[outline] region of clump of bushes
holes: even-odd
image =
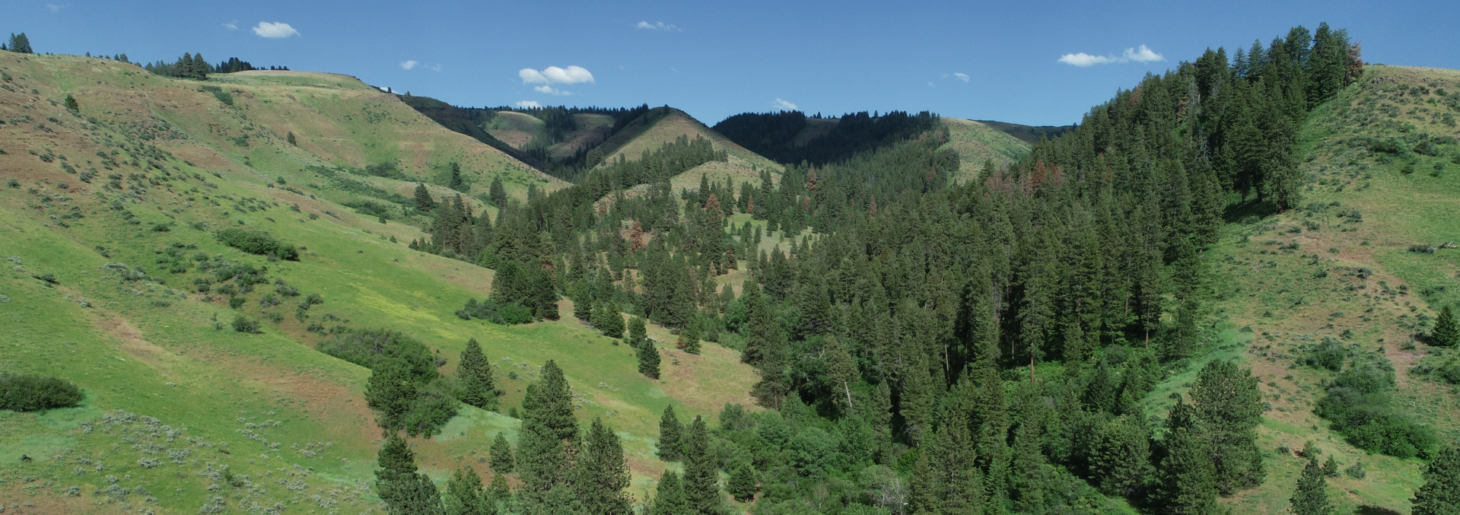
[[[235,332],[247,334],[256,334],[261,333],[260,324],[258,321],[250,319],[242,315],[237,315],[232,322],[232,326]]]
[[[1327,369],[1335,372],[1339,371],[1350,354],[1348,347],[1344,346],[1341,341],[1326,336],[1320,344],[1309,349],[1302,361],[1308,366]]]
[[[53,377],[34,375],[21,375],[5,374],[0,376],[0,410],[11,410],[24,412],[76,406],[83,399],[80,389],[73,384]]]
[[[1401,458],[1428,457],[1438,445],[1438,440],[1431,429],[1415,422],[1404,414],[1393,408],[1390,393],[1395,385],[1395,375],[1391,363],[1380,354],[1373,354],[1364,359],[1356,358],[1354,364],[1339,374],[1329,385],[1326,395],[1315,407],[1315,413],[1331,422],[1333,429],[1343,434],[1350,443],[1369,452],[1377,452]]]
[[[463,308],[457,311],[455,315],[464,320],[480,319],[501,325],[512,325],[529,323],[535,321],[532,310],[517,303],[498,304],[489,299],[479,302],[474,299],[469,299]]]
[[[295,246],[281,242],[266,233],[238,228],[229,228],[218,231],[215,236],[221,243],[251,254],[273,256],[280,259],[296,261],[300,258]]]

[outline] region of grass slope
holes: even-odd
[[[960,165],[958,173],[954,177],[955,182],[963,182],[976,179],[985,162],[992,161],[996,167],[1003,167],[1021,158],[1029,152],[1031,145],[1008,134],[980,122],[953,118],[941,118],[949,132],[949,140],[941,148],[954,150],[960,156]]]
[[[322,511],[364,512],[379,508],[369,483],[380,435],[362,398],[367,370],[312,350],[321,337],[305,329],[309,323],[391,328],[409,333],[448,359],[441,372],[451,374],[467,339],[476,337],[497,368],[505,409],[520,405],[525,387],[548,358],[561,363],[578,398],[580,420],[603,417],[623,435],[639,492],[664,466],[652,456],[659,412],[670,403],[690,414],[712,415],[726,402],[751,403],[747,393],[756,375],[730,349],[708,344],[700,357],[665,348],[664,380],[652,381],[638,375],[632,353],[572,320],[507,327],[456,319],[454,309],[489,292],[492,271],[406,249],[404,242],[425,236],[417,227],[354,214],[339,203],[362,195],[305,169],[312,165],[362,165],[395,158],[405,174],[425,179],[437,164],[459,158],[476,194],[494,173],[510,178],[509,191],[521,195],[528,183],[549,189],[557,184],[470,138],[444,130],[391,97],[342,76],[289,72],[225,76],[207,82],[232,92],[232,108],[191,82],[156,77],[130,65],[72,56],[23,56],[0,52],[0,67],[10,78],[0,90],[0,171],[15,184],[0,185],[0,255],[9,258],[0,279],[0,372],[40,372],[75,381],[88,395],[81,407],[40,413],[0,413],[0,503],[26,502],[70,512],[117,512],[145,506],[163,512],[192,513],[218,496],[231,510],[294,504]],[[325,300],[302,321],[285,315],[256,335],[237,334],[226,326],[237,313],[258,320],[293,309],[299,298],[268,308],[258,301],[275,286],[264,284],[234,311],[224,296],[195,292],[197,255],[260,266],[304,295],[319,293]],[[442,482],[454,467],[472,465],[486,476],[485,451],[495,433],[516,437],[517,419],[465,407],[438,438],[412,440],[424,469]],[[211,232],[226,225],[259,229],[304,248],[299,262],[272,262],[214,242]],[[171,273],[159,252],[175,243],[186,246],[187,272]],[[406,195],[413,182],[350,176],[360,182]],[[112,262],[145,272],[161,282],[125,280]],[[242,488],[221,482],[216,474],[224,466],[249,480]],[[68,92],[82,103],[79,116],[59,106]],[[32,276],[52,273],[60,285],[48,286]],[[94,166],[98,171],[88,184],[79,177]],[[293,131],[300,147],[282,142]],[[247,148],[232,142],[249,133]],[[661,327],[650,333],[672,342]]]
[[[768,169],[778,173],[781,167],[772,161],[747,150],[715,132],[707,126],[678,109],[665,107],[654,109],[613,136],[601,146],[606,156],[605,162],[623,157],[628,160],[638,159],[643,152],[656,150],[665,144],[674,142],[680,136],[688,136],[691,140],[698,136],[709,140],[716,151],[726,151],[729,155],[729,165],[747,170]]]
[[[1205,360],[1237,358],[1254,371],[1270,409],[1259,431],[1258,445],[1265,450],[1268,476],[1264,485],[1225,500],[1235,513],[1285,513],[1304,463],[1295,453],[1310,441],[1345,469],[1361,461],[1368,473],[1362,480],[1344,474],[1328,480],[1330,497],[1339,505],[1338,513],[1410,513],[1409,499],[1422,482],[1423,461],[1369,454],[1351,445],[1311,411],[1335,373],[1302,365],[1300,346],[1335,337],[1363,352],[1382,353],[1396,367],[1398,386],[1393,396],[1396,407],[1435,429],[1443,442],[1460,441],[1460,388],[1412,374],[1409,369],[1423,357],[1441,351],[1414,340],[1427,329],[1421,319],[1435,316],[1439,305],[1460,302],[1460,250],[1441,250],[1433,254],[1410,253],[1410,245],[1460,240],[1460,145],[1440,144],[1438,156],[1393,157],[1364,148],[1362,138],[1399,138],[1419,134],[1454,138],[1460,132],[1443,117],[1460,113],[1460,109],[1446,106],[1436,90],[1460,91],[1460,71],[1371,66],[1360,81],[1314,112],[1301,131],[1304,167],[1308,175],[1303,209],[1229,225],[1223,238],[1207,255],[1218,325],[1213,354],[1190,364],[1188,372],[1169,379],[1146,399],[1147,414],[1165,417],[1170,392],[1184,392]],[[1403,173],[1411,158],[1415,172]]]

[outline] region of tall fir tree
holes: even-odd
[[[579,498],[587,512],[596,515],[629,515],[633,513],[629,496],[625,490],[630,485],[630,474],[618,436],[599,419],[595,419],[588,431],[583,451],[577,458],[577,477],[574,482]]]
[[[529,386],[524,401],[524,416],[515,466],[522,484],[520,495],[526,511],[531,514],[577,513],[579,504],[571,483],[572,458],[579,446],[578,430],[572,410],[572,395],[560,368],[550,359],[542,368],[539,381]]]
[[[1431,344],[1436,346],[1449,347],[1454,347],[1460,344],[1460,322],[1457,321],[1452,311],[1450,306],[1443,306],[1441,310],[1431,334]]]
[[[417,384],[407,365],[401,359],[382,359],[372,367],[371,376],[367,381],[365,396],[368,406],[375,412],[377,425],[387,434],[403,427],[405,422],[404,417],[410,410],[417,397]]]
[[[515,462],[513,450],[510,444],[507,440],[504,434],[499,432],[494,438],[493,443],[489,450],[490,461],[490,465],[493,471],[498,474],[510,474],[514,472],[515,468]]]
[[[683,459],[684,442],[683,438],[684,428],[674,412],[673,406],[669,405],[664,409],[659,425],[658,456],[664,461],[677,461]]]
[[[654,343],[645,339],[631,339],[631,342],[637,341],[637,346],[635,352],[638,365],[638,371],[645,376],[651,379],[659,379],[661,372],[660,368],[661,364],[661,355]]]
[[[1326,493],[1326,481],[1325,476],[1316,456],[1310,456],[1302,472],[1291,500],[1291,510],[1296,515],[1330,515],[1334,512]]]
[[[656,489],[656,495],[653,501],[652,507],[648,512],[652,515],[693,515],[686,498],[680,476],[672,470],[666,469],[662,474]]]
[[[414,192],[414,198],[416,207],[419,211],[428,212],[435,208],[435,201],[424,184],[419,182]]]
[[[1257,378],[1253,377],[1250,370],[1240,369],[1235,362],[1214,359],[1201,369],[1190,393],[1193,407],[1201,430],[1211,442],[1210,457],[1215,467],[1215,477],[1218,488],[1224,495],[1261,484],[1265,476],[1261,452],[1256,445],[1256,428],[1262,421],[1261,394],[1257,386]]]
[[[457,397],[464,403],[490,411],[496,411],[498,404],[497,394],[490,362],[484,355],[478,342],[473,337],[467,343],[461,355],[461,359],[457,372],[460,393]]]
[[[444,515],[439,491],[427,476],[418,473],[413,454],[404,440],[392,432],[378,453],[378,464],[380,469],[376,470],[376,492],[386,505],[388,513],[392,515]]]
[[[685,440],[685,464],[684,485],[685,495],[692,513],[699,515],[720,515],[724,501],[718,482],[718,467],[714,458],[710,453],[710,446],[708,430],[702,417],[697,416],[688,429]]]

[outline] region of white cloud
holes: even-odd
[[[429,70],[436,72],[440,72],[442,70],[442,66],[439,62],[435,64],[427,65],[422,65],[423,68]]]
[[[640,21],[635,25],[635,29],[646,30],[664,31],[671,32],[682,32],[682,29],[673,24],[667,24],[661,21],[653,23],[652,24],[646,21]]]
[[[542,106],[539,102],[531,100],[523,100],[515,103],[515,107],[522,108],[539,108]]]
[[[551,66],[540,71],[529,68],[520,69],[519,76],[525,84],[563,84],[594,83],[595,79],[589,71],[579,66],[569,66],[565,68],[560,68],[556,66]]]
[[[69,7],[69,4],[62,5],[60,4],[46,4],[46,7],[53,13],[58,13],[63,9]]]
[[[1123,54],[1122,59],[1137,62],[1149,62],[1164,61],[1164,56],[1153,51],[1145,45],[1141,45],[1136,49],[1127,48]]]
[[[237,20],[227,22],[222,25],[227,29],[231,31],[235,31],[238,29]]]
[[[253,33],[261,37],[273,39],[282,39],[300,35],[299,32],[287,23],[279,22],[260,22],[258,25],[252,28]]]
[[[1078,67],[1087,67],[1099,64],[1126,63],[1131,62],[1151,62],[1164,61],[1164,57],[1160,54],[1155,52],[1145,45],[1141,45],[1137,48],[1128,48],[1119,56],[1101,56],[1082,53],[1066,54],[1059,58],[1058,62],[1072,65]]]
[[[784,111],[793,111],[799,109],[796,104],[780,98],[776,98],[774,102],[771,104],[773,109]]]
[[[570,96],[572,92],[557,89],[547,85],[534,86],[534,90],[541,93],[557,96]]]
[[[416,67],[419,63],[415,60],[407,60],[400,63],[400,67],[404,70],[410,70]]]
[[[956,72],[952,74],[958,79],[966,83],[970,81],[970,76],[967,74],[959,72]]]

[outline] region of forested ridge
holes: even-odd
[[[764,173],[759,185],[702,183],[697,191],[672,192],[663,173],[601,173],[576,186],[506,210],[498,224],[517,224],[521,235],[538,234],[538,245],[515,259],[553,271],[557,289],[575,300],[575,316],[619,338],[619,312],[680,329],[679,347],[696,353],[701,338],[734,348],[761,373],[753,392],[764,413],[726,404],[714,429],[698,416],[688,426],[669,409],[660,424],[659,457],[684,463],[684,473],[665,472],[646,513],[724,513],[723,490],[758,513],[1088,513],[1106,511],[1115,496],[1148,513],[1224,513],[1218,499],[1262,484],[1267,474],[1254,438],[1264,410],[1255,376],[1231,361],[1209,360],[1167,413],[1145,413],[1140,401],[1160,382],[1206,352],[1213,337],[1201,253],[1215,242],[1225,219],[1292,209],[1303,202],[1295,132],[1308,113],[1357,78],[1362,62],[1344,32],[1321,25],[1315,34],[1299,26],[1282,38],[1228,55],[1222,48],[1145,80],[1091,111],[1077,128],[1035,147],[1029,156],[1004,170],[986,164],[982,181],[950,186],[947,173],[958,168],[957,155],[937,149],[947,134],[933,116],[909,117],[906,136],[890,129],[864,146],[832,144],[807,150],[786,144],[806,123],[800,113],[738,116],[716,127],[724,133],[773,135],[741,144],[792,164],[776,182]],[[629,513],[604,483],[568,472],[603,466],[597,455],[617,442],[581,440],[559,400],[564,396],[551,363],[525,407],[528,428],[516,462],[538,467],[503,508],[528,513]],[[1291,501],[1299,512],[1324,513],[1323,474],[1314,460]],[[659,355],[637,330],[624,340],[640,349],[641,371],[656,378]],[[751,274],[738,293],[711,280],[734,269],[743,260]],[[789,248],[760,249],[761,229],[795,236]],[[638,182],[650,184],[649,195],[628,198],[613,191]],[[736,212],[766,223],[728,224]]]

